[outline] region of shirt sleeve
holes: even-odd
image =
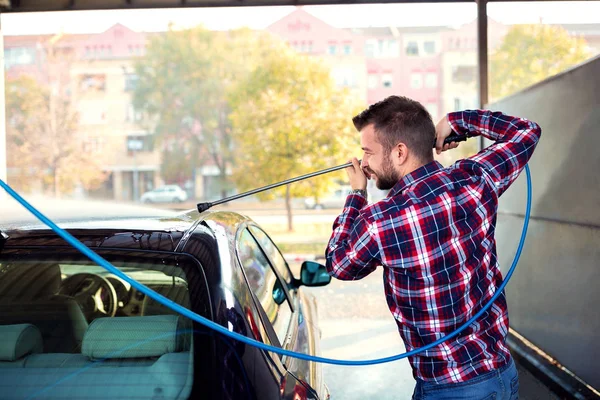
[[[467,110],[448,114],[448,121],[452,129],[457,135],[476,136],[482,135],[486,138],[494,141],[494,143],[469,159],[481,165],[491,178],[499,196],[515,181],[529,160],[541,136],[541,127],[534,122],[521,118],[508,116],[500,112],[494,112],[487,110]]]
[[[343,212],[334,222],[333,231],[326,250],[326,266],[330,275],[341,280],[355,280],[362,279],[375,270],[379,262],[379,248],[374,230],[360,213],[361,209],[367,205],[367,201],[363,196],[356,194],[348,195]]]

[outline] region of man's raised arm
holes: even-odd
[[[495,142],[494,143],[469,159],[478,163],[488,172],[494,183],[497,192],[499,196],[514,182],[529,160],[541,136],[541,128],[534,122],[521,118],[508,116],[500,112],[494,112],[487,110],[467,110],[459,112],[455,112],[447,114],[447,120],[452,130],[458,135],[465,135],[471,137],[481,135]]]

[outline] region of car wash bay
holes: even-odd
[[[486,1],[478,1],[479,105],[532,119],[543,127],[543,138],[531,162],[533,185],[533,202],[530,229],[521,261],[507,289],[511,324],[511,347],[519,362],[523,398],[551,398],[550,389],[560,398],[593,398],[600,387],[600,347],[595,342],[600,326],[596,305],[600,302],[598,260],[600,256],[600,210],[598,202],[600,159],[597,154],[600,94],[600,59],[596,58],[574,69],[558,75],[493,104],[488,103],[488,69]],[[385,307],[380,276],[374,275],[353,286],[334,281],[325,291],[314,293],[319,297],[323,332],[323,356],[339,358],[370,358],[394,354],[404,350],[395,332],[395,326]],[[381,398],[386,398],[384,393],[409,394],[412,390],[412,379],[405,360],[394,364],[363,368],[326,366],[326,379],[335,398],[352,398],[350,393],[361,392],[348,383],[364,380],[364,396],[371,396],[371,388],[381,388]],[[498,252],[503,269],[510,264],[518,239],[514,233],[522,227],[525,202],[525,178],[521,177],[501,201],[497,232]],[[103,3],[20,0],[5,8],[5,12],[97,9],[106,7]],[[129,2],[112,2],[111,8],[179,7],[190,3],[166,0]],[[290,5],[315,4],[315,1],[247,1],[243,5]],[[226,0],[221,2],[198,0],[192,6],[240,6],[239,2]],[[6,178],[5,166],[0,165],[0,178]],[[364,296],[370,299],[360,302],[354,300]],[[0,141],[6,140],[2,131]],[[322,0],[319,4],[334,3]]]

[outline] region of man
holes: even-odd
[[[354,280],[364,278],[379,266],[383,267],[384,286],[387,303],[408,351],[422,347],[455,330],[487,304],[502,280],[497,260],[494,236],[498,198],[518,176],[531,156],[542,132],[536,123],[495,112],[478,110],[450,113],[435,126],[425,108],[419,103],[404,97],[393,96],[371,106],[352,120],[361,136],[362,165],[355,157],[347,171],[352,189],[342,214],[336,219],[326,253],[328,272],[340,280]],[[417,384],[412,399],[518,399],[518,375],[505,341],[509,326],[506,300],[503,293],[485,314],[459,335],[434,348],[409,358]],[[443,145],[450,133],[465,137],[483,136],[496,142],[476,155],[444,168],[433,157],[433,143],[438,153],[458,147],[457,143]],[[367,179],[374,179],[378,188],[391,190],[387,198],[368,206],[366,195]]]

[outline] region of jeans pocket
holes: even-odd
[[[518,375],[511,379],[511,393],[510,400],[518,400],[519,396],[518,394],[519,392],[519,382]]]

